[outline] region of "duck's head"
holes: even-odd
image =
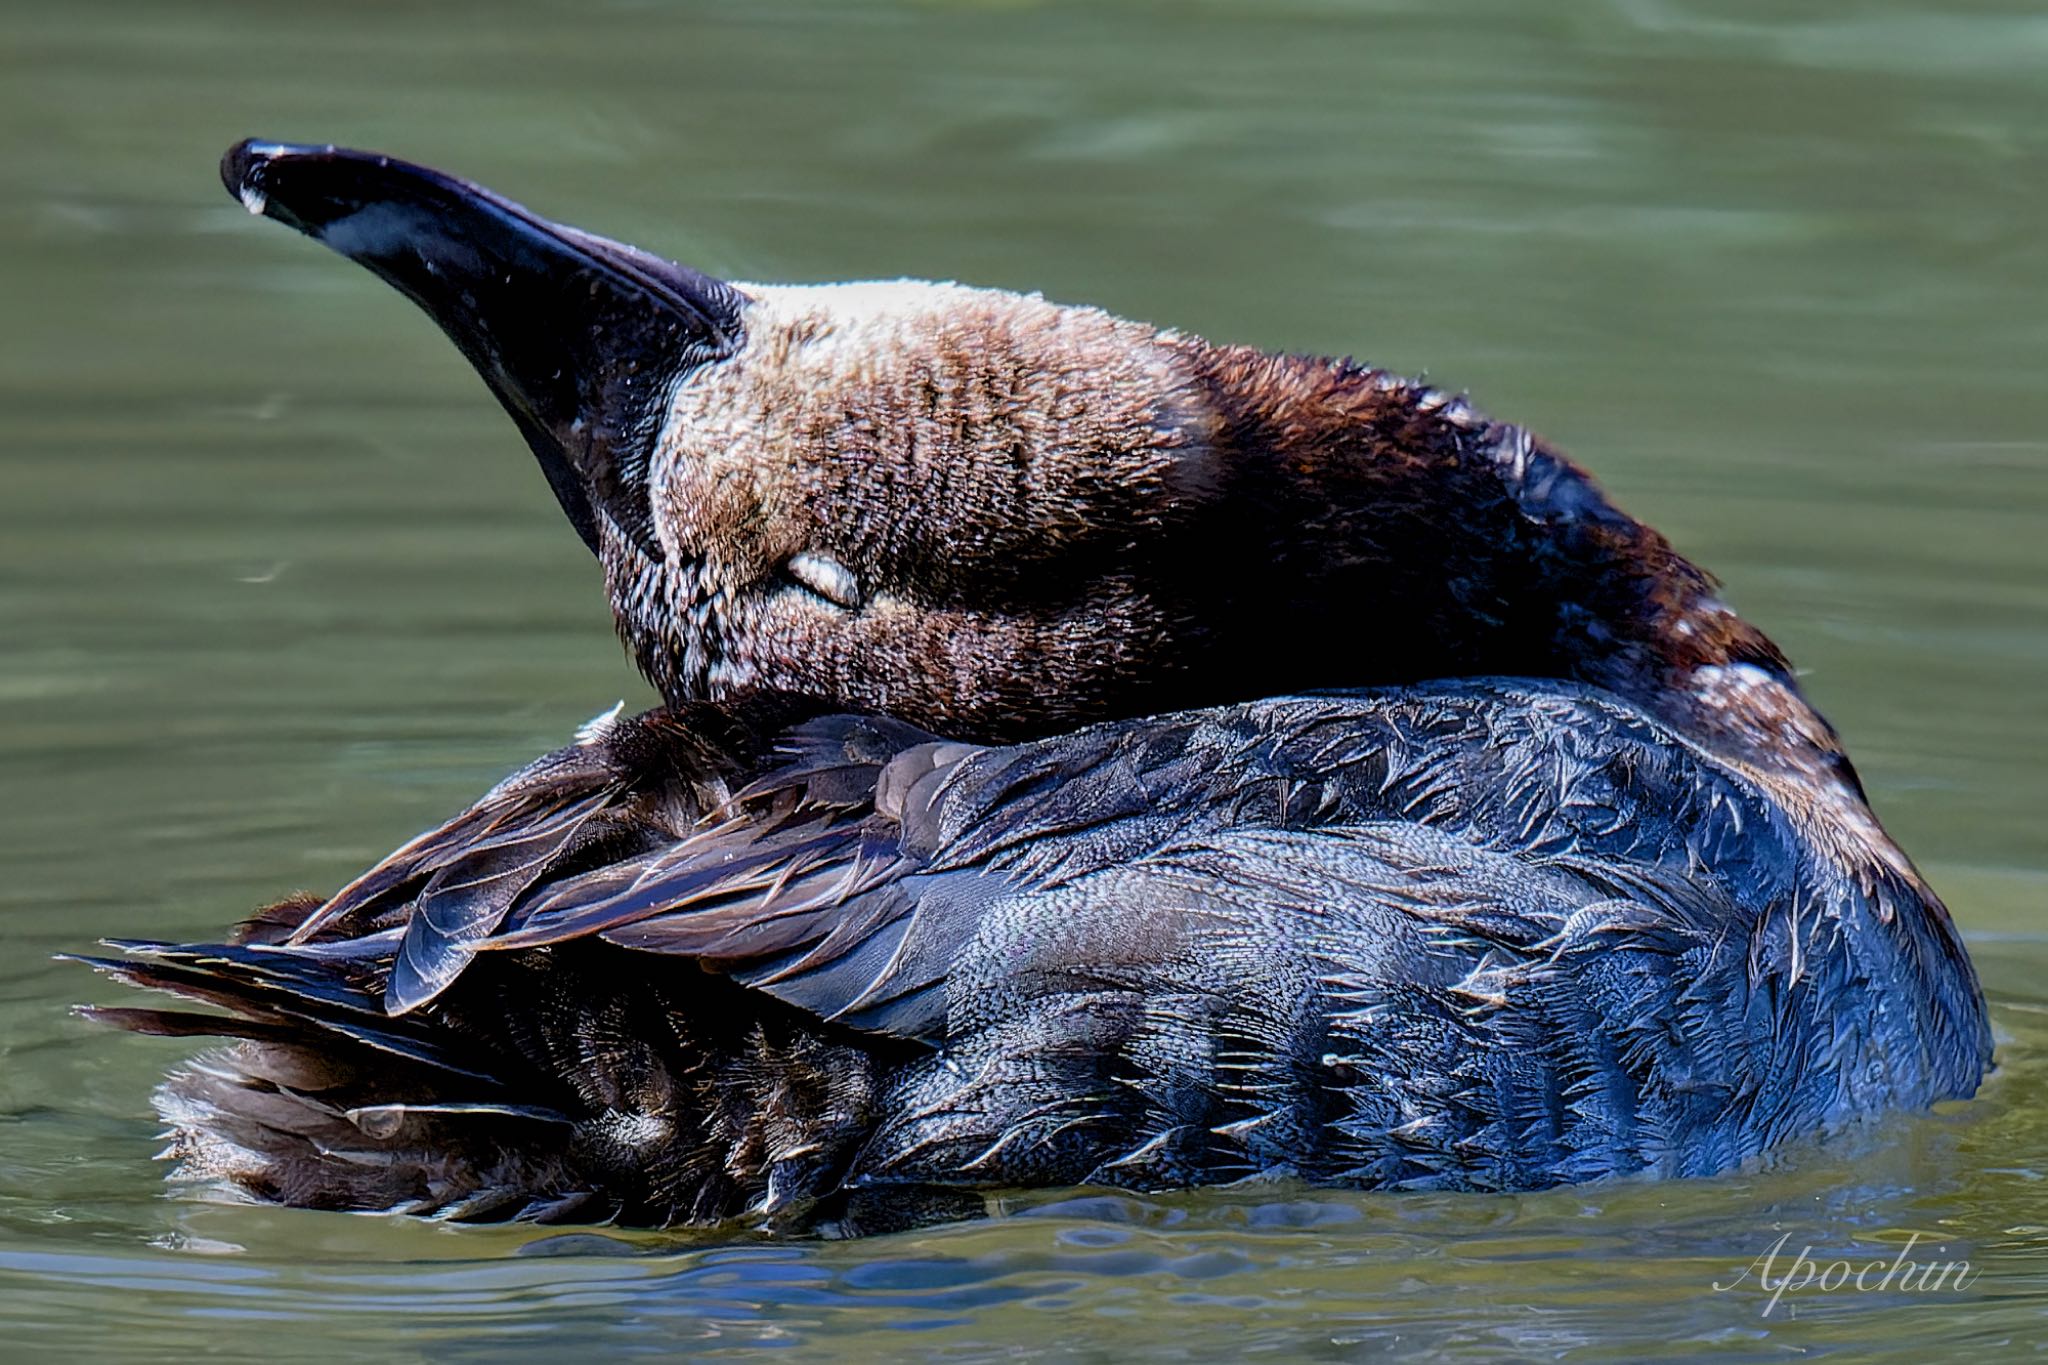
[[[1581,471],[1516,428],[1486,421],[1446,394],[1347,362],[1268,356],[1029,296],[914,281],[810,287],[733,284],[544,219],[466,181],[378,154],[244,142],[223,159],[223,179],[244,203],[359,261],[425,308],[472,361],[525,435],[572,524],[604,565],[617,624],[644,671],[670,701],[778,690],[898,715],[959,736],[1016,737],[1119,715],[1303,689],[1488,673],[1570,677],[1617,688],[1674,715],[1709,685],[1794,690],[1777,650],[1713,599],[1711,582],[1652,532],[1614,509]]]

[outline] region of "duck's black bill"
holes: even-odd
[[[478,186],[432,169],[360,150],[244,141],[227,151],[221,166],[225,186],[252,211],[287,224],[364,265],[424,308],[477,368],[525,435],[567,515],[593,552],[599,547],[598,512],[650,554],[659,557],[645,486],[647,461],[677,382],[692,369],[734,353],[741,336],[742,295],[721,281],[614,242],[549,222]]]

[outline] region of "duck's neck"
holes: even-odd
[[[1611,690],[1702,744],[1758,766],[1855,783],[1831,728],[1801,697],[1786,658],[1769,639],[1719,601],[1713,578],[1674,551],[1662,535],[1616,509],[1584,471],[1521,428],[1488,421],[1453,396],[1354,364],[1204,347],[1195,362],[1216,403],[1232,486],[1221,506],[1256,508],[1271,544],[1255,550],[1275,566],[1255,591],[1288,607],[1264,616],[1274,630],[1320,630],[1355,684],[1493,675],[1571,679]]]

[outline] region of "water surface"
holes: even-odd
[[[1736,1359],[2018,1357],[2048,1338],[2048,318],[2048,19],[2035,4],[1774,4],[1632,0],[1184,4],[483,4],[441,7],[8,2],[0,16],[0,963],[0,1318],[9,1342],[104,1359],[456,1358],[770,1347],[821,1358],[1325,1358],[1430,1348],[1464,1359],[1629,1359],[1673,1349]],[[1249,343],[1357,355],[1433,378],[1562,443],[1696,558],[1791,652],[1858,759],[1880,813],[1952,902],[1993,998],[2001,1070],[1979,1099],[1720,1181],[1503,1197],[1377,1197],[1298,1191],[1006,1202],[997,1221],[853,1244],[809,1245],[478,1229],[174,1202],[162,1197],[146,1092],[188,1047],[89,1029],[63,1007],[113,993],[50,955],[109,933],[201,938],[280,890],[329,887],[619,698],[647,700],[612,641],[594,571],[496,407],[435,329],[369,277],[225,199],[212,161],[242,135],[369,145],[460,170],[561,217],[738,278],[944,277],[1036,290]],[[1962,1291],[1768,1295],[1724,1285],[1781,1237],[1823,1259],[1941,1248],[1976,1271]]]

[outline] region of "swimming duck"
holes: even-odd
[[[233,1039],[158,1091],[180,1177],[265,1202],[441,1216],[861,1232],[979,1211],[985,1188],[1087,1184],[1152,1189],[1276,1177],[1372,1189],[1527,1189],[1627,1175],[1712,1176],[1792,1138],[1974,1092],[1991,1058],[1975,973],[1942,904],[1877,822],[1835,734],[1803,697],[1783,654],[1718,598],[1714,582],[1543,441],[1424,384],[1344,360],[1268,354],[1014,293],[910,281],[813,287],[735,285],[540,217],[455,176],[356,150],[241,143],[222,162],[226,186],[248,206],[365,265],[432,315],[501,399],[603,574],[620,634],[664,705],[600,718],[332,896],[271,905],[222,944],[121,943],[95,966],[188,1004],[87,1012],[141,1033]]]

